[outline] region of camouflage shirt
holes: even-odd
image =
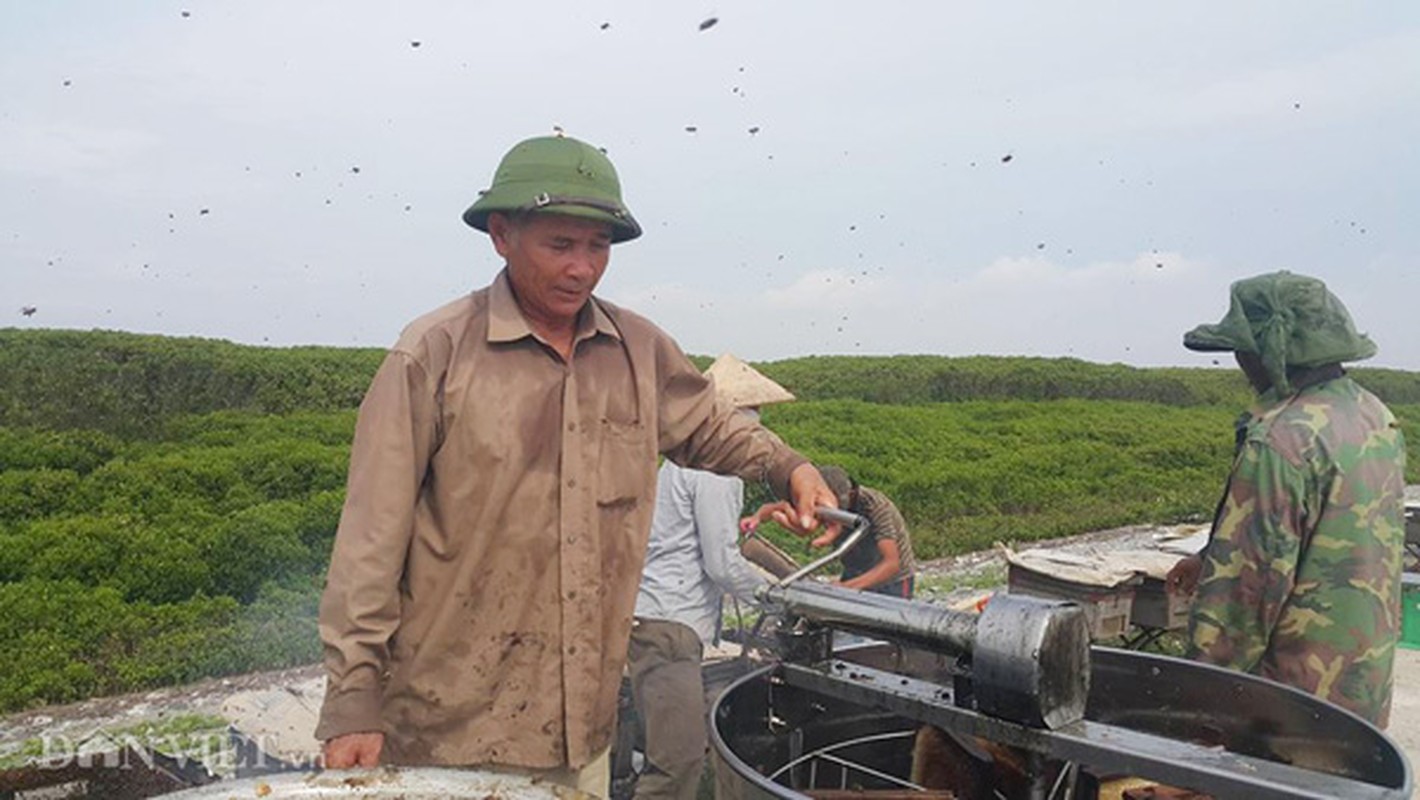
[[[1394,651],[1400,630],[1400,581],[1403,535],[1404,441],[1394,416],[1377,398],[1344,375],[1303,387],[1284,399],[1267,392],[1240,424],[1238,453],[1216,518],[1190,620],[1190,655],[1197,659],[1251,673],[1308,691],[1385,727],[1389,715]]]

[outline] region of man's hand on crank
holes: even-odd
[[[746,535],[753,531],[766,519],[770,519],[799,536],[810,536],[822,525],[825,531],[810,543],[815,547],[821,547],[833,542],[840,533],[840,525],[832,522],[823,522],[816,517],[815,508],[819,506],[838,508],[836,496],[823,480],[817,469],[810,463],[804,463],[795,468],[789,478],[790,501],[779,501],[763,505],[753,514],[740,520],[740,532]]]
[[[1190,595],[1194,593],[1199,581],[1202,569],[1202,555],[1195,554],[1187,556],[1180,560],[1171,568],[1166,577],[1165,581],[1167,594]]]

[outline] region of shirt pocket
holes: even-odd
[[[654,462],[654,455],[649,448],[649,434],[644,425],[637,423],[625,423],[603,420],[600,424],[600,448],[598,457],[596,497],[598,506],[605,508],[635,506],[640,497],[649,496],[653,483],[651,472]]]

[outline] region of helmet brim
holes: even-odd
[[[1184,334],[1183,343],[1186,349],[1202,352],[1234,352],[1243,349],[1235,337],[1225,330],[1224,326],[1216,324],[1202,324]]]
[[[629,241],[638,237],[643,233],[638,223],[628,214],[621,217],[599,209],[584,206],[570,205],[548,205],[537,209],[534,213],[549,213],[588,219],[607,223],[612,226],[612,244]],[[477,201],[463,213],[462,218],[467,225],[483,232],[488,232],[488,218],[493,213],[515,213],[517,209],[497,208],[481,208]]]

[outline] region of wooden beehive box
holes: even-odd
[[[1132,582],[1123,582],[1113,586],[1102,586],[1045,573],[1011,561],[1008,566],[1007,582],[1009,593],[1072,601],[1083,607],[1092,638],[1098,640],[1114,638],[1123,635],[1129,629],[1136,585]]]
[[[1131,610],[1131,621],[1133,625],[1145,628],[1179,630],[1187,627],[1190,601],[1187,596],[1169,594],[1166,590],[1164,580],[1145,575],[1142,582],[1135,588],[1134,600]]]

